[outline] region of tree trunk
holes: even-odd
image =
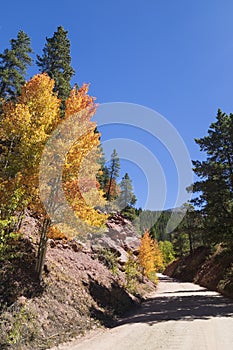
[[[40,282],[42,279],[42,274],[44,266],[47,248],[47,243],[48,239],[47,234],[48,227],[50,226],[51,222],[51,220],[47,218],[45,218],[43,222],[42,228],[41,231],[39,246],[38,251],[36,265],[35,269],[37,276]]]
[[[189,245],[190,250],[190,254],[193,254],[193,244],[192,235],[190,231],[191,230],[189,227],[188,231]]]
[[[106,198],[108,202],[109,200],[110,202],[110,194],[112,183],[112,178],[113,180],[112,176],[112,174],[110,177],[108,190]]]

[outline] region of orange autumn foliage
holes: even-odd
[[[50,239],[58,240],[69,241],[70,239],[70,237],[65,233],[57,228],[53,226],[50,226],[47,232],[47,237]]]
[[[69,97],[67,98],[66,103],[65,118],[66,118],[87,108],[93,108],[94,112],[96,110],[95,99],[95,98],[88,95],[89,85],[90,84],[82,84],[84,85],[80,88],[78,90],[75,86],[70,93]]]
[[[111,187],[110,184],[110,180],[109,178],[105,186],[104,191],[106,193],[108,192],[109,188],[110,185],[110,192],[109,190],[110,199],[113,200],[117,198],[119,196],[120,192],[120,188],[118,184],[117,183],[115,178],[114,177],[111,181]]]
[[[100,214],[94,209],[94,206],[104,204],[103,194],[99,189],[99,185],[96,179],[96,175],[99,170],[99,166],[98,161],[100,154],[98,147],[100,143],[100,134],[95,132],[96,128],[96,123],[92,122],[91,119],[96,110],[95,99],[88,95],[89,84],[85,84],[79,89],[73,88],[66,102],[65,119],[75,114],[80,125],[80,129],[81,137],[77,140],[75,142],[67,155],[63,173],[63,186],[67,199],[77,216],[88,224],[96,227],[101,226],[106,222],[106,215]],[[82,134],[83,124],[88,125],[88,130]]]

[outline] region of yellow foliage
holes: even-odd
[[[36,75],[22,87],[22,92],[15,103],[10,101],[5,103],[2,108],[3,112],[2,120],[7,128],[6,133],[8,139],[11,134],[21,138],[26,138],[32,144],[32,139],[36,142],[44,142],[47,137],[59,122],[60,108],[60,101],[55,93],[53,93],[54,82],[47,74],[43,73],[43,74]],[[10,129],[11,127],[11,132],[9,133]]]
[[[155,262],[155,267],[156,271],[162,271],[164,269],[163,256],[158,244],[157,240],[154,240],[154,246]]]
[[[47,232],[47,237],[51,239],[58,240],[67,240],[65,241],[69,240],[69,238],[64,232],[60,230],[56,227],[55,226],[51,226],[51,228],[50,226]]]
[[[155,279],[155,273],[161,268],[163,264],[162,259],[162,255],[157,242],[152,239],[148,230],[146,230],[142,238],[141,239],[141,243],[139,249],[139,253],[138,257],[139,263],[142,267],[143,275]]]
[[[149,277],[150,274],[155,271],[154,260],[154,250],[153,241],[151,237],[150,236],[149,231],[146,231],[141,239],[141,243],[139,249],[139,256],[138,254],[139,263],[142,267],[143,269],[143,274]]]
[[[10,101],[3,104],[0,122],[0,138],[3,142],[4,150],[0,156],[0,160],[2,168],[0,175],[1,183],[0,194],[4,192],[8,195],[20,187],[20,194],[27,203],[37,209],[43,211],[39,196],[39,172],[41,159],[45,145],[54,130],[67,119],[72,118],[80,130],[80,137],[73,144],[66,157],[62,177],[62,185],[68,202],[77,217],[89,225],[96,227],[102,227],[106,221],[106,216],[97,212],[94,208],[96,204],[100,205],[104,203],[103,193],[99,191],[95,176],[99,169],[98,159],[100,155],[98,148],[100,134],[95,132],[96,124],[91,119],[96,109],[95,99],[87,94],[89,86],[85,84],[78,90],[74,88],[67,99],[64,120],[60,118],[60,101],[57,94],[53,92],[54,82],[46,73],[36,75],[22,87],[22,92],[15,102]],[[45,183],[48,196],[54,202],[59,201],[56,190],[53,185]],[[62,153],[66,140],[65,135],[61,135],[54,154],[59,157]],[[67,236],[62,229],[49,228],[48,237],[59,237],[63,238]],[[47,171],[53,180],[53,164],[48,164]],[[72,123],[70,129],[64,131],[73,135]],[[3,199],[7,201],[7,195]]]
[[[21,193],[23,193],[23,198],[28,201],[33,198],[34,202],[38,200],[38,177],[40,160],[44,146],[51,132],[59,122],[60,117],[60,101],[57,96],[53,91],[54,81],[46,74],[39,74],[34,77],[22,87],[22,93],[15,102],[9,101],[5,102],[2,107],[2,112],[0,120],[0,139],[4,141],[6,146],[1,157],[2,169],[0,177],[6,179],[6,190],[11,187],[12,194],[17,188],[21,188]],[[10,184],[20,173],[20,181],[14,181],[14,190]]]
[[[44,131],[45,133],[50,134],[55,127],[59,121],[60,113],[60,105],[61,101],[58,99],[57,94],[53,93],[54,81],[45,73],[36,75],[27,83],[23,86],[21,95],[18,100],[18,103],[27,105],[31,116],[31,126],[35,129],[40,128],[40,132]]]

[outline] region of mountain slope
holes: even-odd
[[[138,305],[146,293],[155,289],[155,285],[148,281],[144,283],[138,283],[137,295],[133,296],[126,289],[126,282],[124,270],[124,264],[127,258],[127,252],[136,250],[139,243],[139,238],[131,223],[118,215],[109,219],[106,232],[103,236],[90,242],[83,243],[76,240],[67,241],[57,240],[49,240],[43,283],[39,284],[35,279],[34,274],[35,259],[38,242],[39,221],[27,214],[22,227],[23,234],[20,240],[12,244],[13,255],[9,255],[8,259],[0,262],[0,297],[1,305],[0,328],[1,333],[0,344],[0,349],[45,349],[84,334],[88,330],[98,327],[111,327],[118,316]]]

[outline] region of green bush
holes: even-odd
[[[131,252],[130,251],[128,258],[128,259],[125,265],[126,284],[126,288],[129,292],[133,294],[137,293],[137,283],[139,274],[138,269],[138,264],[134,257],[133,253]]]
[[[160,241],[159,243],[159,247],[162,253],[164,267],[166,268],[175,258],[175,253],[173,248],[173,244],[169,241]]]
[[[104,264],[114,275],[118,273],[118,264],[117,255],[109,249],[106,249],[102,248],[98,251],[97,256],[98,260]]]
[[[14,258],[17,253],[15,249],[14,250],[14,246],[16,242],[20,237],[21,235],[17,232],[13,232],[15,231],[10,232],[10,227],[12,223],[12,220],[0,220],[0,261],[11,258]]]
[[[35,316],[32,311],[28,309],[26,305],[13,305],[7,309],[3,310],[0,320],[0,329],[1,333],[0,342],[0,349],[17,349],[25,348],[25,345],[33,341],[37,336],[39,331]]]

